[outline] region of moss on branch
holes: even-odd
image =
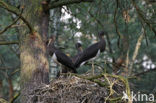
[[[0,45],[6,45],[15,44],[19,44],[19,42],[17,41],[2,41],[4,42],[0,42]]]

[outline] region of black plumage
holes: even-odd
[[[75,45],[76,48],[78,52],[79,53],[83,51],[81,43],[77,42]]]
[[[77,54],[71,58],[74,64],[77,60],[78,60],[83,50],[82,47],[81,42],[80,44],[79,42],[75,44],[75,48],[77,49]]]
[[[65,54],[55,47],[53,42],[53,38],[51,38],[47,43],[48,53],[49,51],[50,56],[52,56],[52,59],[56,62],[63,65],[64,66],[70,69],[71,72],[76,73],[76,70],[73,63],[72,64],[72,60]]]
[[[100,41],[96,43],[91,45],[87,48],[80,54],[79,53],[79,58],[76,60],[74,64],[76,68],[77,68],[82,65],[89,60],[93,59],[97,56],[102,52],[104,52],[106,45],[106,43],[104,39],[104,34],[106,34],[106,32],[102,32],[104,31],[101,32],[98,34]]]

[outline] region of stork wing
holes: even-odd
[[[66,55],[65,54],[58,50],[56,50],[55,53],[57,57],[58,62],[67,67],[71,69],[76,73],[76,72],[73,62],[72,64],[72,60]]]
[[[98,46],[99,43],[99,42],[92,45],[87,48],[81,53],[80,52],[79,59],[78,57],[74,64],[76,68],[79,67],[82,63],[85,64],[83,63],[93,58],[97,55],[99,48],[99,44]]]

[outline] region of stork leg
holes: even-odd
[[[94,60],[92,60],[92,75],[94,75]]]

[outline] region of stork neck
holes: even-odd
[[[53,42],[52,44],[50,44],[48,48],[49,48],[49,51],[50,55],[54,55],[53,54],[57,49],[54,44]]]
[[[99,39],[102,40],[104,39],[104,36],[100,36]]]
[[[56,49],[55,45],[54,44],[53,42],[50,46],[51,48]]]
[[[82,47],[79,47],[78,50],[78,52],[81,52],[82,51]]]

